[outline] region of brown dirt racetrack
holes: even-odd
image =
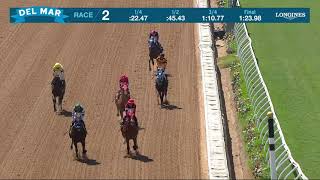
[[[202,178],[200,144],[200,118],[198,97],[199,71],[199,65],[196,59],[194,30],[194,24],[70,24],[66,25],[52,24],[33,24],[13,25],[8,22],[8,7],[43,5],[62,7],[192,7],[192,0],[183,0],[179,1],[165,0],[77,0],[42,1],[2,0],[0,10],[0,139],[0,178],[30,178],[34,179],[53,178],[84,178],[88,179],[105,178],[159,178],[163,179]],[[76,101],[82,102],[86,109],[86,123],[89,134],[87,138],[88,161],[82,163],[74,160],[73,151],[70,150],[70,140],[66,132],[70,124],[71,119],[68,114],[59,116],[53,112],[50,88],[49,84],[52,76],[51,67],[58,60],[64,65],[66,73],[67,87],[64,103],[64,108],[69,112]],[[126,148],[120,133],[118,120],[114,103],[112,101],[118,86],[118,78],[123,72],[129,75],[131,92],[137,103],[137,114],[140,124],[144,129],[140,131],[138,138],[139,149],[142,156],[138,159],[124,158]],[[147,33],[154,28],[160,31],[160,40],[165,49],[166,55],[169,61],[168,71],[171,75],[169,89],[169,100],[175,109],[160,109],[156,100],[153,80],[147,66],[148,53],[147,48]]]

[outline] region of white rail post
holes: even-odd
[[[275,153],[275,148],[274,131],[274,123],[273,114],[272,112],[268,112],[267,114],[268,118],[269,132],[269,145],[270,163],[270,169],[271,179],[273,180],[277,179],[276,174],[276,170]]]

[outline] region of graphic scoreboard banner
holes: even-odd
[[[200,23],[223,22],[263,23],[310,23],[310,8],[67,8],[45,7],[18,7],[16,8],[10,8],[10,22],[13,23]]]

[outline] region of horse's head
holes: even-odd
[[[125,95],[129,95],[128,85],[124,84],[121,89],[122,89],[122,93]]]
[[[131,119],[135,114],[133,109],[128,109],[127,114]]]

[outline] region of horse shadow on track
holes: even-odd
[[[181,109],[183,109],[175,105],[171,104],[168,102],[166,103],[164,103],[162,107],[162,109],[170,110]]]
[[[64,109],[63,109],[61,113],[59,114],[66,117],[72,117],[72,112],[68,111]]]
[[[97,165],[102,164],[93,159],[88,158],[86,155],[82,155],[82,158],[77,159],[78,162],[84,163],[88,165],[92,165],[90,166],[94,165]]]
[[[143,155],[139,153],[134,156],[130,156],[131,159],[140,161],[146,163],[151,162],[154,160],[152,159],[151,159],[147,156]]]

